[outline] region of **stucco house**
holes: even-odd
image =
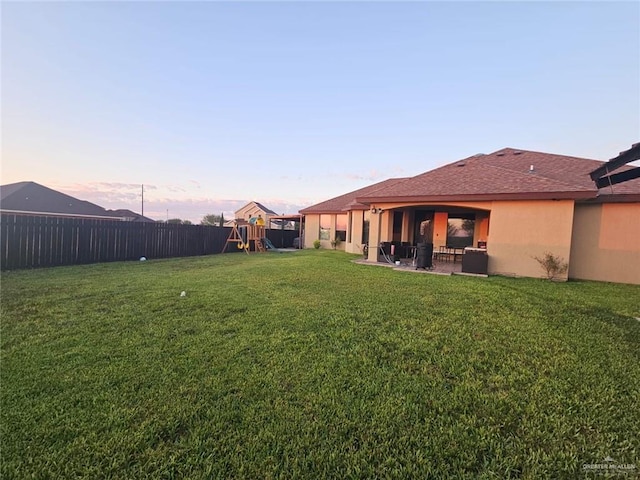
[[[269,218],[278,214],[261,203],[255,201],[251,201],[239,209],[235,211],[235,219],[225,223],[225,226],[232,226],[236,222],[241,223],[248,222],[252,218],[262,217],[267,225],[269,225]]]
[[[492,153],[475,155],[413,177],[390,179],[303,209],[306,224],[305,247],[310,247],[318,238],[326,248],[335,237],[342,238],[341,247],[347,252],[362,253],[364,244],[368,244],[368,261],[377,262],[380,242],[401,242],[414,245],[420,242],[433,243],[434,251],[448,244],[486,246],[489,274],[540,277],[544,273],[535,258],[548,252],[565,260],[570,267],[563,277],[640,284],[640,178],[631,178],[621,183],[597,186],[589,174],[603,166],[606,162],[555,154],[505,148]],[[623,172],[634,169],[622,167]]]

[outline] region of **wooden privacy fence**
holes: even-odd
[[[149,223],[73,218],[29,216],[25,215],[2,214],[0,220],[0,266],[1,270],[132,260],[137,260],[143,256],[150,259],[202,255],[220,253],[232,228],[210,226]],[[294,231],[267,230],[267,236],[277,248],[292,246],[294,237],[299,234]]]

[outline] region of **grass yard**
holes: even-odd
[[[533,279],[445,277],[354,264],[343,252],[307,250],[288,254],[233,254],[10,272],[1,275],[1,478],[16,478],[422,478],[595,478],[582,465],[600,463],[609,455],[619,464],[636,465],[625,478],[637,478],[640,470],[640,320],[640,286],[582,282],[556,283]]]

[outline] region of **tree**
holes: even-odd
[[[447,224],[447,238],[455,236],[458,233],[459,229],[455,224],[449,221]]]
[[[475,220],[471,219],[464,219],[462,222],[462,229],[467,232],[467,234],[473,235],[475,227]]]
[[[174,219],[169,219],[165,222],[168,224],[177,224],[188,225],[192,225],[192,222],[188,220],[183,220],[179,218],[172,218]]]
[[[201,225],[218,226],[222,226],[224,222],[224,217],[222,213],[222,215],[212,214],[206,214],[202,219],[200,223]]]

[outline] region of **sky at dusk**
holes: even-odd
[[[640,2],[267,2],[1,2],[2,184],[31,180],[109,209],[126,208],[140,212],[142,183],[145,187],[145,215],[155,219],[182,218],[198,223],[205,214],[224,212],[226,218],[248,201],[257,200],[279,213],[296,213],[299,209],[391,177],[412,176],[465,157],[509,147],[608,160],[640,140]]]

